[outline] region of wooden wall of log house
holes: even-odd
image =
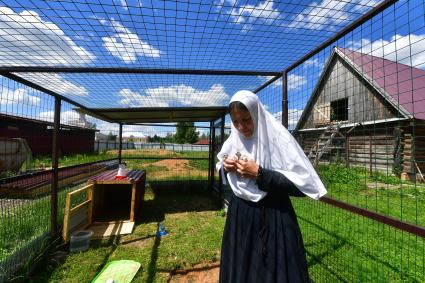
[[[397,161],[397,153],[400,158],[400,173],[406,173],[410,175],[409,179],[422,178],[421,174],[425,174],[425,121],[410,121],[373,124],[366,126],[358,127],[347,136],[344,145],[345,149],[340,157],[346,165],[364,167],[370,171],[383,171],[392,173]],[[323,130],[310,130],[312,131],[297,132],[295,135],[307,156],[311,149],[317,142],[319,137]],[[324,155],[320,163],[326,163],[335,160],[335,156]],[[342,128],[341,133],[346,134],[348,128]]]
[[[331,122],[331,102],[347,98],[348,100],[348,120],[344,122],[351,123],[387,119],[397,117],[394,108],[387,102],[374,89],[369,86],[363,78],[349,68],[345,62],[338,58],[338,60],[334,60],[330,65],[321,84],[318,88],[318,93],[312,95],[316,96],[313,107],[306,111],[309,111],[300,128],[307,128],[322,127]]]

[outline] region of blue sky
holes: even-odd
[[[298,1],[243,1],[229,0],[177,2],[173,1],[118,0],[112,1],[25,1],[0,1],[0,66],[107,67],[275,71],[281,71],[381,1],[373,0],[338,1],[334,0]],[[55,74],[20,73],[22,77],[45,86],[88,107],[130,107],[205,106],[226,105],[232,94],[240,89],[254,89],[270,78],[259,76],[241,77],[170,75]],[[424,41],[425,37],[423,1],[400,1],[340,40],[336,45],[422,68],[425,64]],[[331,52],[330,46],[289,73],[288,84],[290,100],[291,125],[296,122]],[[47,102],[45,96],[18,84],[7,83],[3,80],[0,101],[0,111],[34,118],[51,119],[52,115],[51,102]],[[259,95],[270,111],[279,117],[281,88],[280,80]],[[78,115],[68,107],[63,107],[63,121],[76,119]],[[104,131],[116,130],[118,126],[97,122],[98,127],[104,127]],[[154,128],[141,128],[139,132],[155,132]]]

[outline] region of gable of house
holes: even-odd
[[[399,111],[394,107],[388,103],[388,101],[348,64],[339,55],[334,55],[325,69],[306,111],[304,117],[300,118],[301,125],[297,129],[315,128],[324,126],[332,122],[338,122],[351,123],[389,119],[397,117]]]

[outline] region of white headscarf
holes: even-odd
[[[264,107],[255,94],[249,91],[243,90],[237,92],[230,101],[230,103],[238,101],[244,104],[249,111],[254,123],[254,132],[251,138],[247,138],[235,128],[232,122],[230,136],[224,143],[222,148],[217,156],[219,160],[217,164],[217,169],[221,168],[225,155],[232,157],[238,152],[253,160],[263,168],[278,171],[291,181],[298,189],[306,195],[314,199],[318,199],[327,193],[324,186],[312,165],[297,142],[284,126],[273,117]],[[227,178],[235,195],[244,199],[256,202],[262,199],[267,193],[263,191],[259,190],[255,180],[250,178],[244,178],[235,172],[228,172]]]

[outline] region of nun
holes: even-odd
[[[327,191],[310,162],[296,141],[283,125],[274,118],[265,108],[254,93],[243,90],[238,92],[230,99],[229,112],[232,120],[231,133],[218,154],[217,170],[221,171],[225,183],[226,179],[233,193],[229,204],[222,242],[220,270],[220,283],[236,282],[310,282],[304,246],[299,226],[289,196],[307,196],[316,200],[325,195]]]

